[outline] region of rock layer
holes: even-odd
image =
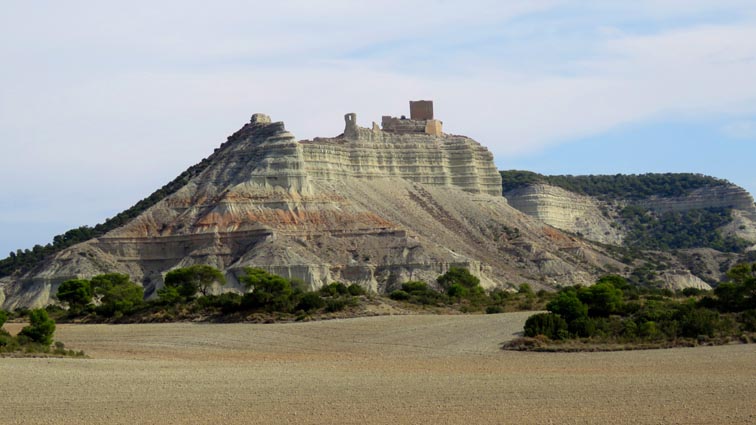
[[[533,217],[559,229],[580,235],[590,240],[604,243],[617,245],[621,244],[624,236],[621,230],[614,225],[614,221],[609,215],[610,206],[592,197],[577,194],[558,187],[544,184],[536,184],[512,190],[505,193],[506,198],[511,206]]]

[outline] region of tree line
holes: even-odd
[[[646,199],[652,196],[675,197],[687,195],[694,190],[706,187],[726,186],[732,184],[726,180],[694,173],[656,173],[634,174],[598,175],[544,175],[534,172],[519,170],[499,171],[502,178],[502,187],[504,192],[522,187],[541,183],[559,187],[575,193],[607,199],[614,199],[637,200]]]

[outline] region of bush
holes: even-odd
[[[588,307],[588,314],[592,317],[607,317],[612,314],[620,312],[623,301],[623,292],[608,281],[600,282],[590,287],[580,289],[577,294],[578,298]]]
[[[721,316],[715,311],[706,309],[698,308],[683,312],[680,318],[680,329],[682,336],[693,338],[700,336],[705,336],[714,337],[716,332],[720,329],[721,323]]]
[[[575,291],[571,288],[570,288],[557,294],[557,295],[552,301],[547,304],[546,308],[551,312],[557,314],[569,322],[581,318],[587,317],[588,313],[588,308],[579,300]]]
[[[473,275],[465,268],[452,267],[445,273],[437,278],[438,285],[447,290],[456,284],[468,289],[474,288],[479,286],[480,282],[479,278]]]
[[[364,288],[357,284],[352,284],[348,286],[348,293],[353,296],[361,296],[366,294],[366,292]]]
[[[53,334],[56,328],[55,323],[52,319],[50,319],[46,310],[42,309],[38,309],[36,310],[32,310],[29,315],[30,325],[23,328],[19,335],[26,337],[31,341],[46,346],[51,346]]]
[[[247,288],[251,288],[252,292],[244,295],[242,302],[242,307],[251,309],[262,308],[268,311],[290,312],[293,302],[292,298],[293,290],[290,281],[280,276],[271,274],[262,269],[256,268],[247,268],[245,275],[241,277],[241,281]]]
[[[214,283],[225,285],[226,281],[221,271],[211,266],[207,265],[196,264],[188,267],[174,269],[168,272],[165,277],[165,285],[177,288],[179,294],[186,299],[194,297],[198,291],[204,296],[207,296]]]
[[[326,312],[332,313],[343,310],[349,305],[348,301],[342,298],[331,298],[326,303]]]
[[[88,280],[82,279],[72,279],[64,282],[58,287],[56,296],[59,300],[68,304],[70,308],[74,313],[79,311],[92,302],[93,293],[91,284]]]
[[[2,327],[7,320],[8,316],[6,312],[2,310],[0,310],[0,328],[2,328]]]
[[[143,304],[143,288],[140,286],[130,281],[128,275],[112,273],[114,274],[99,275],[92,278],[91,282],[95,295],[100,296],[101,305],[96,308],[96,312],[101,315],[109,317],[129,313]]]
[[[237,312],[241,309],[242,296],[236,293],[224,293],[217,295],[211,295],[199,298],[197,302],[200,306],[220,309],[223,314],[229,314]]]
[[[739,315],[738,320],[742,325],[744,330],[751,332],[756,332],[756,309],[751,309],[753,310],[748,310],[744,311]],[[1,322],[1,316],[0,319]]]
[[[488,314],[494,314],[503,313],[504,309],[500,306],[496,305],[492,305],[487,307],[486,308],[485,313]]]
[[[692,287],[687,287],[682,290],[682,294],[687,297],[691,297],[695,296],[700,295],[703,291],[700,289]]]
[[[344,284],[339,282],[334,282],[324,286],[320,289],[320,293],[324,296],[329,296],[334,297],[342,295],[348,295],[349,291],[348,287]]]
[[[312,292],[308,292],[303,295],[300,300],[296,307],[296,310],[302,310],[308,312],[319,309],[324,307],[326,303],[325,302],[318,293]]]
[[[396,290],[392,292],[391,292],[389,296],[390,298],[394,300],[398,300],[402,301],[407,300],[411,297],[410,296],[406,291],[400,290]]]
[[[534,337],[538,335],[543,335],[552,339],[562,339],[568,331],[567,323],[563,318],[556,314],[552,313],[540,313],[529,317],[526,321],[524,329],[524,335],[527,337]]]

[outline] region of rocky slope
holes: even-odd
[[[273,122],[265,115],[257,114],[205,161],[205,167],[182,186],[124,225],[103,235],[59,252],[27,273],[0,279],[0,299],[5,309],[48,304],[61,281],[75,277],[86,277],[107,272],[127,273],[151,295],[161,286],[164,273],[173,268],[198,263],[213,265],[225,271],[232,289],[241,289],[237,278],[247,266],[262,267],[283,276],[301,279],[313,287],[336,281],[360,284],[376,291],[386,291],[411,278],[432,282],[452,265],[468,267],[489,287],[529,282],[538,287],[592,282],[599,273],[621,266],[582,240],[565,234],[510,207],[500,193],[501,182],[489,151],[473,140],[462,136],[395,133],[358,127],[348,120],[344,135],[298,142],[281,122]]]
[[[558,187],[545,184],[535,184],[518,188],[505,192],[505,196],[511,206],[554,227],[579,235],[587,239],[608,244],[620,245],[624,237],[623,232],[614,225],[615,221],[607,213],[611,205],[592,197],[578,194]]]
[[[625,220],[623,209],[630,207],[646,210],[660,217],[667,213],[681,213],[711,209],[726,211],[731,218],[727,224],[712,230],[720,233],[723,238],[736,238],[751,244],[756,244],[756,209],[753,198],[746,190],[730,183],[715,179],[708,183],[705,176],[694,176],[695,184],[701,187],[685,187],[687,176],[680,177],[684,184],[674,188],[653,183],[661,179],[674,180],[675,175],[637,176],[637,181],[643,183],[644,178],[653,182],[643,187],[643,194],[638,197],[638,192],[628,191],[623,182],[610,176],[596,176],[594,186],[585,184],[585,177],[557,176],[553,185],[546,182],[551,177],[522,172],[513,172],[508,177],[510,184],[515,183],[513,188],[504,187],[504,194],[511,206],[541,221],[557,228],[593,241],[618,246],[626,246],[630,232],[637,229]],[[629,263],[628,271],[649,261],[654,262],[654,279],[659,285],[672,289],[691,287],[704,289],[725,277],[723,272],[745,255],[709,249],[705,246],[676,249],[674,255],[644,254],[645,260]],[[590,195],[556,186],[557,182],[569,188],[574,181],[573,187],[590,191]],[[756,246],[746,246],[745,252],[756,250]],[[660,193],[650,194],[655,184]],[[628,196],[616,195],[624,191]],[[633,176],[624,176],[625,181]],[[582,186],[578,179],[583,179]]]

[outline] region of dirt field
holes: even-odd
[[[521,329],[527,313],[480,316],[395,316],[295,324],[255,325],[246,324],[60,325],[56,336],[71,348],[84,350],[94,359],[0,359],[0,424],[265,424],[276,423],[309,424],[347,423],[362,424],[415,424],[419,423],[608,424],[737,424],[756,423],[756,344],[628,352],[558,354],[503,352],[497,346]]]

